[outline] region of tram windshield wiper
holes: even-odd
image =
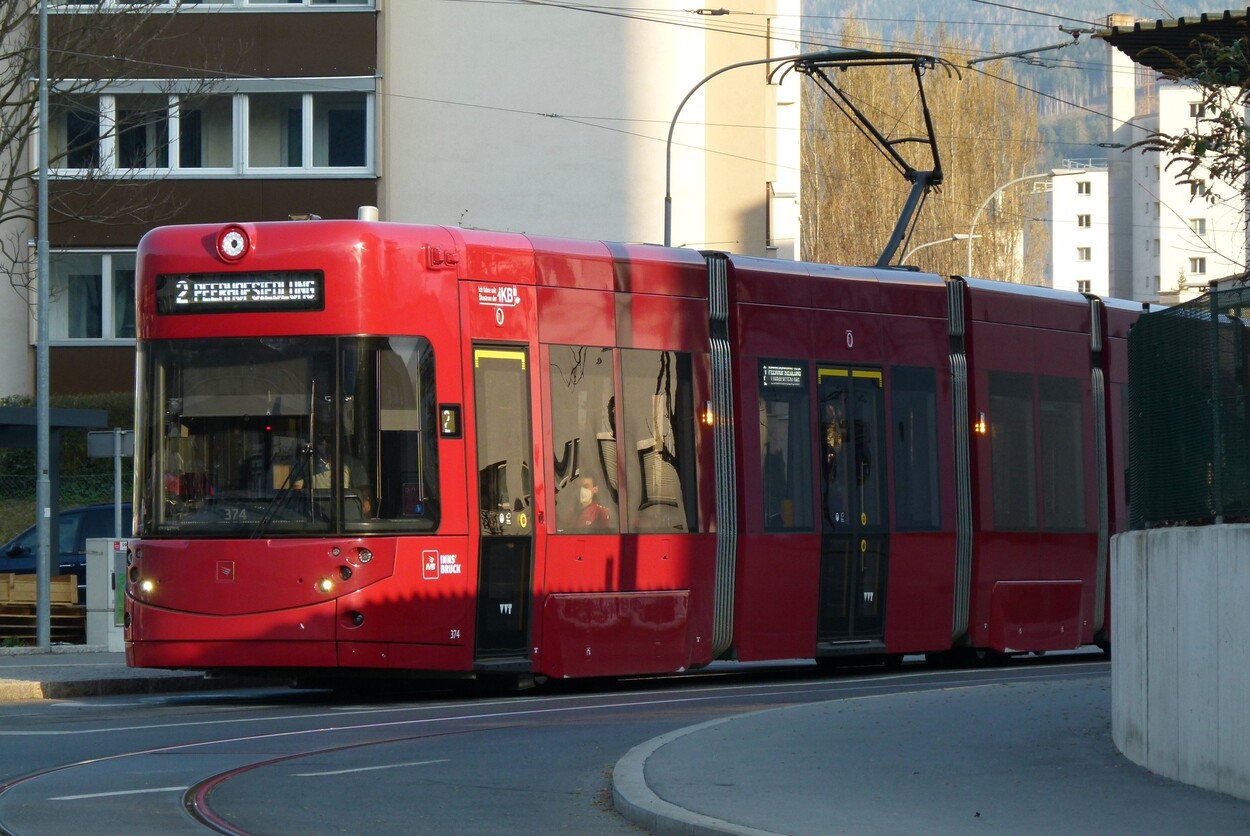
[[[310,482],[315,448],[310,444],[300,445],[296,466],[292,467],[266,507],[251,536],[252,540],[261,537],[273,519],[287,507],[297,492],[294,485],[297,480]]]

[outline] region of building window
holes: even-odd
[[[169,167],[169,102],[167,97],[148,95],[115,95],[111,103],[114,109],[116,154],[115,167],[120,170],[165,168]]]
[[[335,93],[267,93],[251,94],[246,97],[247,125],[247,169],[270,168],[316,170],[335,168],[365,169],[369,164],[368,148],[372,137],[369,127],[370,95],[358,92]]]
[[[1206,218],[1194,218],[1190,220],[1190,226],[1193,233],[1199,236],[1205,236],[1207,231],[1206,222]]]
[[[1189,105],[1189,115],[1194,118],[1201,118],[1205,117],[1205,107],[1203,103],[1199,102],[1191,102]]]
[[[1092,226],[1091,219],[1091,215],[1087,214],[1079,214],[1077,217],[1077,226],[1080,228],[1089,228]]]
[[[53,341],[103,340],[133,340],[135,336],[134,310],[135,274],[135,254],[131,252],[107,252],[72,250],[52,251],[49,260],[49,339]]]
[[[1087,262],[1091,260],[1092,254],[1090,247],[1077,247],[1076,250],[1077,256],[1077,260],[1083,262]]]
[[[1206,261],[1205,257],[1194,257],[1189,259],[1189,272],[1196,275],[1204,275],[1206,272]]]
[[[96,97],[67,96],[57,98],[49,103],[49,130],[48,134],[49,156],[52,168],[88,170],[98,167],[100,158],[100,127],[101,115]]]
[[[373,94],[371,90],[272,92],[262,90],[236,94],[220,94],[209,92],[106,94],[90,97],[64,97],[51,105],[49,140],[52,171],[68,175],[94,171],[110,175],[196,177],[295,175],[299,176],[358,175],[370,173],[373,165]],[[342,79],[346,85],[372,86],[372,79]],[[151,82],[171,87],[181,82]]]
[[[301,94],[258,94],[247,97],[248,132],[247,153],[247,166],[252,167],[302,167],[304,163],[304,129],[303,98]]]
[[[1189,183],[1191,197],[1204,197],[1207,193],[1207,189],[1205,180],[1194,180]]]
[[[1087,279],[1076,281],[1077,291],[1081,293],[1091,293],[1091,281]]]
[[[233,95],[206,95],[178,97],[172,108],[172,120],[178,128],[172,142],[176,149],[175,158],[179,169],[232,169],[234,165],[234,110]]]
[[[1077,187],[1077,195],[1091,195],[1091,181],[1077,181],[1076,185]]]
[[[1153,217],[1158,220],[1161,216],[1161,205],[1159,201],[1155,201],[1153,204]]]

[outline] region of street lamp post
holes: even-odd
[[[672,142],[676,124],[682,110],[691,97],[704,85],[714,78],[728,71],[739,68],[774,63],[783,66],[788,63],[798,64],[823,60],[832,60],[846,57],[859,52],[858,50],[831,49],[812,53],[776,58],[757,59],[739,62],[722,67],[707,75],[690,89],[681,101],[673,115],[667,135],[666,152],[664,214],[664,246],[671,246],[672,207],[671,186],[672,154]]]
[[[954,233],[950,237],[924,243],[914,247],[905,253],[898,263],[903,266],[912,254],[922,249],[940,244],[962,241],[966,239],[979,238],[982,236],[963,233]]]
[[[973,234],[978,220],[983,211],[995,197],[1009,187],[1021,182],[1044,178],[1050,178],[1074,174],[1083,173],[1082,171],[1051,171],[1023,176],[1009,181],[996,188],[978,208],[973,217],[968,235],[967,254],[967,275],[971,277],[973,268],[972,239],[982,237]]]
[[[812,53],[776,58],[767,58],[738,62],[721,68],[704,77],[681,100],[671,120],[666,143],[664,233],[664,246],[672,246],[671,176],[672,172],[672,140],[678,118],[686,103],[698,89],[715,77],[730,70],[753,65],[777,64],[769,73],[770,81],[777,72],[787,67],[812,78],[841,111],[850,118],[857,128],[876,143],[878,150],[888,158],[911,185],[907,199],[888,242],[877,262],[878,267],[888,267],[928,192],[942,183],[943,177],[933,123],[924,92],[923,79],[926,70],[937,66],[952,67],[949,63],[935,57],[905,52],[876,52],[854,49],[829,49]],[[883,133],[857,104],[854,98],[836,84],[827,71],[849,69],[853,67],[885,67],[910,66],[917,83],[917,99],[925,127],[925,135],[912,137],[893,137]],[[899,149],[900,144],[920,144],[930,151],[932,169],[919,169]]]
[[[50,476],[50,436],[48,318],[49,291],[48,190],[49,142],[48,109],[48,36],[47,0],[39,0],[38,145],[37,226],[37,285],[36,308],[37,325],[36,378],[36,444],[37,452],[35,492],[36,530],[36,643],[39,648],[49,648],[51,641],[50,600],[50,581],[53,562],[51,551],[51,526],[58,523],[51,518]]]

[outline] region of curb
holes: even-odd
[[[647,784],[645,776],[646,761],[662,747],[687,735],[726,723],[747,715],[736,716],[714,720],[677,730],[645,742],[633,748],[617,761],[612,774],[613,799],[616,810],[623,818],[659,836],[702,836],[706,834],[733,834],[737,836],[778,836],[770,832],[735,824],[688,810],[660,798]]]

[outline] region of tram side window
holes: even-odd
[[[936,370],[924,367],[896,367],[891,370],[892,437],[894,470],[895,516],[898,530],[936,530],[941,526],[938,451]]]
[[[776,361],[760,362],[759,397],[761,485],[765,531],[799,531],[812,529],[812,475],[810,419],[810,399],[805,366]]]
[[[549,348],[550,407],[553,435],[553,482],[555,487],[556,531],[564,533],[615,532],[619,530],[619,475],[612,350],[598,347],[554,345]]]
[[[1041,377],[1039,381],[1043,523],[1047,530],[1082,530],[1087,526],[1084,448],[1085,439],[1091,435],[1085,431],[1083,416],[1083,382],[1076,379]]]
[[[1036,473],[1033,379],[1029,375],[1010,373],[990,373],[989,378],[989,425],[991,456],[991,482],[994,526],[999,530],[1032,530],[1037,528]]]
[[[618,426],[622,427],[619,441],[630,497],[626,528],[629,532],[693,532],[698,530],[696,481],[695,416],[693,389],[692,358],[688,353],[647,350],[622,350],[624,410],[618,410]]]

